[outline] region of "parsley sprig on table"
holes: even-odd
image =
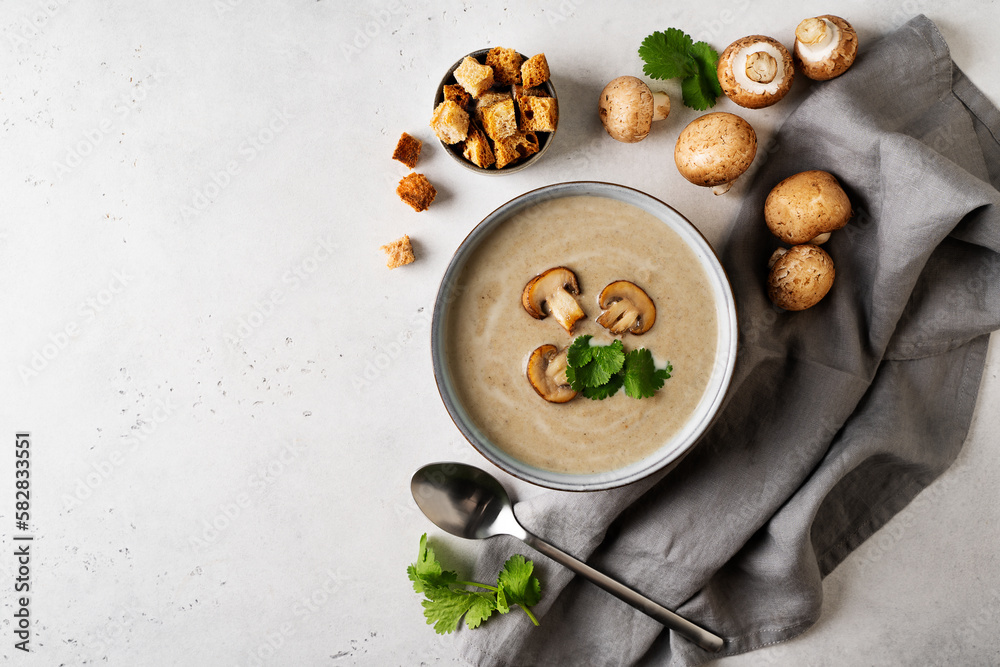
[[[422,602],[427,623],[434,626],[436,633],[445,634],[454,631],[464,614],[467,627],[474,630],[495,611],[505,615],[515,605],[520,606],[535,626],[540,624],[529,608],[539,602],[541,594],[541,584],[533,574],[533,563],[520,555],[515,555],[508,559],[499,573],[495,586],[476,582],[460,581],[456,572],[444,570],[431,548],[427,547],[427,534],[421,537],[417,561],[407,567],[407,572],[416,593],[424,593],[425,598]],[[479,588],[485,591],[467,590],[469,586]]]
[[[694,43],[691,37],[679,29],[670,28],[665,31],[657,31],[647,37],[639,48],[639,54],[644,62],[643,70],[646,75],[655,79],[681,78],[682,91],[684,104],[699,111],[714,106],[717,97],[723,94],[716,71],[719,54],[705,42]]]
[[[633,398],[645,398],[653,396],[671,376],[672,366],[668,363],[666,369],[657,369],[650,351],[640,347],[625,354],[621,340],[616,340],[607,346],[591,345],[592,335],[578,336],[568,349],[566,376],[573,389],[590,399],[601,400],[613,395],[624,386],[626,394]]]

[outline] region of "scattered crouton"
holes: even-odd
[[[540,85],[549,79],[550,73],[546,58],[544,54],[537,54],[525,61],[522,65],[521,70],[522,84],[526,87],[532,87]]]
[[[408,204],[417,212],[421,212],[427,209],[436,197],[436,190],[423,174],[411,173],[400,181],[396,191],[401,200]]]
[[[419,158],[422,145],[421,141],[405,132],[403,132],[395,148],[392,158],[402,163],[411,169],[415,167]]]
[[[494,85],[513,85],[521,83],[521,68],[524,58],[515,50],[502,47],[494,47],[486,55],[486,65],[493,68]]]
[[[408,235],[404,236],[380,247],[387,255],[387,267],[391,270],[414,262],[415,258],[410,239]]]

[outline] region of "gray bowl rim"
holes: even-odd
[[[514,477],[542,487],[564,491],[587,492],[622,487],[650,476],[686,455],[714,421],[723,405],[733,376],[738,346],[738,322],[732,286],[715,250],[697,227],[670,205],[644,191],[618,184],[599,181],[570,181],[543,186],[524,193],[499,206],[475,226],[455,251],[444,274],[436,296],[431,325],[431,348],[433,372],[440,397],[451,419],[468,442],[487,460]],[[447,385],[448,373],[443,346],[447,307],[453,299],[452,290],[468,256],[495,228],[528,206],[558,198],[587,195],[606,197],[635,205],[629,198],[645,202],[649,208],[640,207],[670,226],[663,216],[650,210],[657,209],[676,223],[675,232],[679,228],[688,234],[681,237],[691,243],[717,294],[719,337],[714,375],[718,373],[720,355],[724,365],[719,376],[710,384],[698,405],[690,432],[678,442],[676,436],[665,443],[651,455],[634,464],[615,470],[589,474],[560,473],[530,466],[514,458],[477,433],[460,402]]]

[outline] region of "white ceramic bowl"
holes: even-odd
[[[737,321],[733,293],[727,277],[714,251],[699,231],[672,207],[643,192],[620,185],[598,182],[568,182],[543,187],[524,194],[499,207],[478,224],[457,249],[445,273],[437,295],[432,322],[431,342],[433,367],[438,388],[446,409],[462,433],[479,452],[495,465],[517,477],[545,487],[573,491],[588,491],[612,488],[637,481],[676,461],[693,446],[709,426],[722,404],[733,373],[737,348]],[[553,199],[581,195],[606,197],[633,205],[657,218],[680,236],[693,252],[706,274],[713,297],[713,303],[705,305],[716,308],[717,334],[717,351],[709,381],[700,401],[683,427],[649,456],[619,469],[597,473],[577,474],[554,472],[529,465],[511,456],[488,439],[469,416],[457,391],[448,366],[446,325],[449,307],[453,304],[458,278],[471,252],[499,226],[528,207]]]

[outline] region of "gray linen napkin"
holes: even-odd
[[[1000,114],[952,62],[945,42],[933,23],[921,15],[862,52],[852,69],[838,79],[820,84],[781,127],[777,150],[757,175],[720,256],[734,285],[741,327],[739,358],[727,405],[706,436],[673,472],[620,489],[590,494],[544,492],[516,505],[525,526],[726,638],[725,656],[797,636],[817,620],[821,609],[822,578],[950,465],[963,444],[976,400],[990,332],[1000,326]],[[538,629],[513,613],[493,620],[486,629],[463,633],[463,654],[477,665],[697,665],[715,657],[514,541],[501,538],[484,545],[476,573],[487,578],[514,551],[534,556],[545,585]],[[805,169],[826,169],[838,177],[852,200],[856,217],[826,245],[836,264],[837,278],[828,298],[808,311],[787,314],[772,307],[764,291],[767,258],[778,244],[762,224],[763,200],[778,180]]]

